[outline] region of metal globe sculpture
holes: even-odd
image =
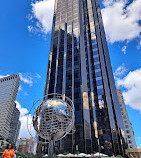
[[[49,100],[48,98],[46,101],[46,99],[41,103],[38,106],[34,112],[32,119],[33,123],[33,126],[38,135],[39,136],[44,139],[49,141],[53,140],[56,141],[61,139],[67,135],[73,129],[74,123],[74,107],[72,101],[67,97],[63,97],[63,100],[61,95],[52,95],[54,96],[48,95]],[[46,95],[45,99],[47,97]]]
[[[74,114],[74,105],[71,99],[63,95],[52,93],[54,94],[49,94],[38,100],[34,101],[33,105],[30,111],[29,112],[27,119],[27,128],[31,136],[34,137],[36,142],[43,144],[49,143],[48,148],[48,155],[51,156],[53,155],[54,151],[54,142],[61,139],[71,132],[72,130],[72,134],[75,131],[74,124],[75,119]],[[41,138],[45,141],[39,141],[40,139],[38,138]],[[35,138],[34,136],[35,134]]]

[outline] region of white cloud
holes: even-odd
[[[21,91],[23,90],[23,87],[20,85],[18,90]]]
[[[33,84],[33,80],[31,76],[27,73],[19,73],[20,79],[21,81],[29,85],[30,86],[34,85]],[[9,76],[11,75],[7,75],[3,76],[5,75],[0,75],[0,78],[7,77],[5,76]],[[19,90],[23,90],[22,86],[20,84],[19,89]]]
[[[20,118],[21,124],[20,133],[19,134],[19,138],[28,138],[32,136],[34,137],[35,134],[33,133],[35,132],[32,125],[31,126],[32,120],[32,116],[31,115],[25,116],[27,115],[24,116]],[[28,116],[28,120],[29,124],[27,129],[27,118]]]
[[[139,110],[141,111],[141,68],[139,68],[134,71],[130,71],[125,77],[121,79],[119,78],[117,81],[117,85],[122,87],[126,89],[127,90],[123,92],[123,95],[125,100],[125,104],[130,106],[130,107],[134,109]]]
[[[125,54],[126,54],[126,52],[127,46],[123,46],[121,51]]]
[[[25,97],[26,96],[28,96],[30,95],[26,92],[24,92]]]
[[[33,15],[38,21],[36,23],[36,28],[31,26],[32,25],[28,26],[28,30],[31,32],[34,32],[38,27],[40,31],[45,33],[46,34],[51,31],[52,27],[53,14],[54,8],[54,1],[56,0],[40,0],[42,1],[37,1],[34,3],[32,3],[32,9]]]
[[[119,41],[131,40],[135,38],[140,36],[141,30],[141,26],[139,23],[139,22],[141,19],[141,0],[135,0],[130,4],[128,5],[126,0],[115,0],[117,1],[109,0],[104,0],[103,3],[105,7],[102,11],[103,20],[105,28],[106,35],[108,40],[112,43]]]
[[[5,77],[10,75],[7,75],[3,76],[5,75],[0,75],[0,78],[4,78]]]
[[[22,81],[27,84],[31,87],[33,84],[33,80],[31,76],[27,73],[19,73],[19,74],[21,81]]]
[[[27,27],[29,32],[33,32],[34,29],[33,26],[30,25]]]
[[[28,84],[31,88],[33,85],[33,81],[35,81],[35,79],[39,79],[42,77],[37,73],[34,74],[30,73],[19,73],[20,78],[21,82],[22,82],[26,84]],[[22,83],[21,83],[19,87],[19,91],[23,91],[23,87]],[[3,76],[5,75],[0,75],[0,78],[2,78],[10,75],[8,75],[7,73],[7,75]]]
[[[127,69],[123,63],[122,65],[121,65],[115,70],[114,75],[116,77],[120,77],[124,75],[127,71]]]
[[[27,114],[28,114],[29,110],[28,112],[27,108],[22,108],[20,104],[18,103],[20,102],[15,101],[16,105],[16,106],[20,112],[20,118]]]
[[[35,135],[35,130],[33,129],[32,122],[32,117],[30,113],[28,116],[29,110],[28,112],[27,108],[20,107],[22,106],[19,104],[20,103],[16,101],[16,106],[19,110],[20,112],[20,116],[21,126],[20,131],[19,138],[24,138],[22,137],[27,138],[28,138]],[[27,127],[27,123],[28,125],[29,131],[28,130]],[[31,136],[29,133],[30,130],[31,134]],[[28,122],[27,120],[28,118]]]
[[[37,72],[35,76],[35,77],[39,79],[41,78],[41,77]]]
[[[2,78],[6,76],[0,75],[0,78]]]

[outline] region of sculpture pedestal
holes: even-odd
[[[53,156],[54,152],[55,154],[54,141],[52,139],[49,143],[48,150],[48,157]]]

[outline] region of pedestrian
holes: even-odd
[[[91,158],[94,158],[94,154],[92,152],[91,154]]]
[[[14,158],[15,152],[14,152],[12,144],[8,144],[6,149],[4,150],[2,158]]]

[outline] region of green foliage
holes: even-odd
[[[50,156],[47,158],[57,158],[56,154],[55,156]]]
[[[80,152],[78,151],[76,151],[75,154],[80,154]]]
[[[69,154],[69,152],[65,152],[65,153],[62,154],[65,155]]]
[[[32,155],[34,156],[30,158],[43,158],[43,155],[41,154],[35,154],[37,155]]]
[[[42,158],[42,155],[35,155],[31,153],[19,153],[18,151],[17,156],[19,158]]]
[[[123,157],[121,155],[117,155],[116,157]]]

